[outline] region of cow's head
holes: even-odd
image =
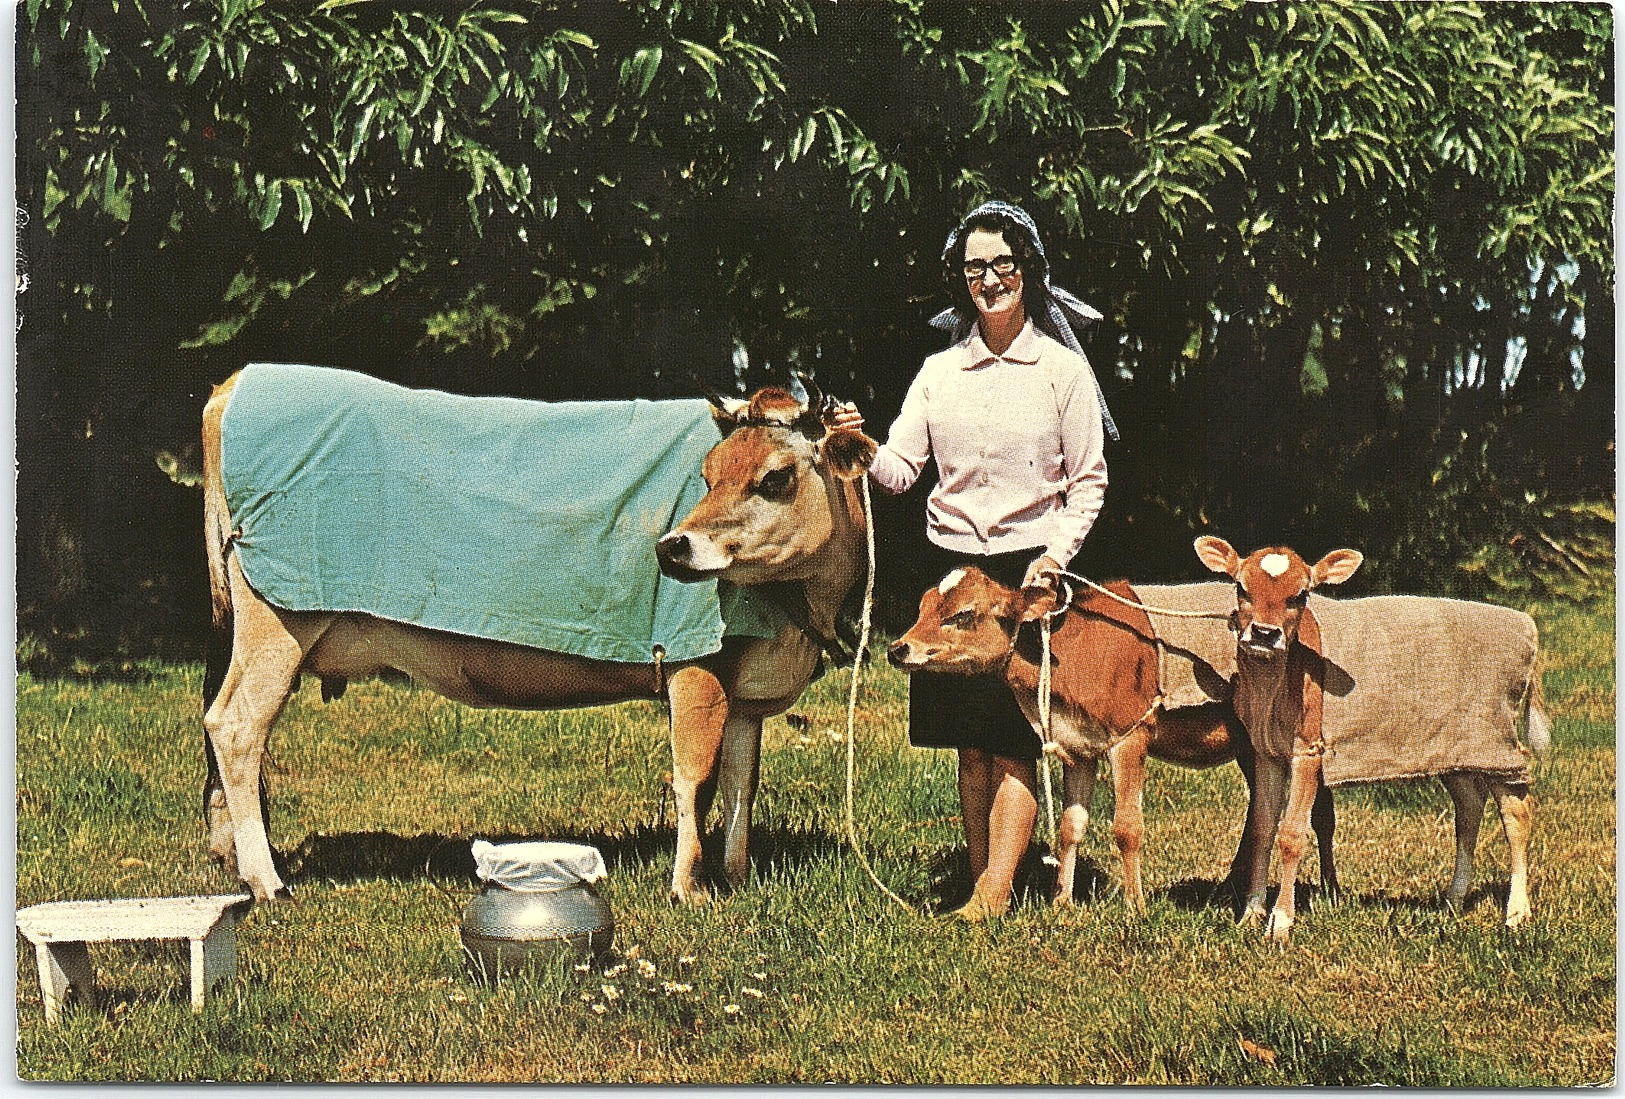
[[[833,403],[802,400],[783,389],[761,389],[748,400],[712,397],[713,413],[725,437],[707,454],[702,471],[709,491],[693,510],[656,544],[662,573],[682,581],[722,578],[742,585],[807,578],[812,560],[828,546],[838,524],[860,516],[842,516],[844,484],[863,476],[876,452],[876,443],[860,432],[829,427]]]
[[[1200,560],[1212,571],[1228,575],[1236,581],[1237,609],[1231,622],[1243,651],[1268,659],[1286,654],[1295,640],[1310,590],[1322,584],[1339,584],[1351,577],[1363,561],[1363,554],[1351,549],[1332,550],[1311,567],[1296,551],[1285,547],[1271,547],[1258,550],[1243,558],[1226,541],[1210,535],[1196,538],[1194,547]]]
[[[918,619],[887,651],[891,663],[907,672],[928,671],[975,675],[997,670],[1012,653],[1020,626],[1054,610],[1058,598],[1052,588],[1040,585],[1020,590],[1007,588],[972,566],[951,571],[938,585],[922,594]]]

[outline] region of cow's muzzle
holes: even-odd
[[[661,572],[668,577],[683,582],[695,582],[712,577],[720,569],[703,567],[703,562],[697,561],[694,541],[686,532],[674,531],[662,537],[656,544],[656,554]]]

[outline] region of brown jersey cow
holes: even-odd
[[[1113,834],[1123,867],[1125,902],[1138,913],[1146,907],[1140,867],[1144,833],[1143,796],[1147,756],[1190,768],[1210,768],[1236,759],[1252,791],[1251,750],[1231,705],[1219,702],[1164,711],[1159,704],[1158,662],[1148,613],[1090,590],[1072,601],[1052,630],[1051,723],[1049,734],[1064,765],[1064,812],[1059,826],[1055,904],[1072,901],[1078,848],[1085,830],[1099,759],[1110,760],[1115,798]],[[1045,736],[1038,708],[1040,646],[1037,627],[1022,627],[1055,610],[1058,597],[1046,587],[1012,590],[971,567],[955,570],[921,597],[918,620],[888,651],[891,663],[911,673],[1002,674],[1041,740]],[[1335,821],[1330,795],[1322,789],[1315,802],[1315,825],[1326,887],[1335,889],[1332,843]],[[1245,829],[1227,879],[1233,887],[1246,883],[1253,844]],[[1133,602],[1133,590],[1120,580],[1107,587]]]
[[[704,462],[709,492],[678,530],[747,510],[749,520],[729,527],[728,557],[670,570],[680,579],[715,577],[749,583],[784,581],[805,605],[806,623],[788,625],[773,639],[728,639],[719,653],[662,669],[670,706],[678,828],[671,892],[678,901],[699,902],[708,894],[695,875],[701,854],[700,829],[712,793],[721,792],[726,834],[725,872],[738,885],[747,874],[750,813],[756,786],[762,719],[790,707],[812,677],[820,647],[830,642],[836,610],[862,569],[865,515],[853,484],[872,458],[876,444],[854,430],[826,430],[819,413],[782,390],[768,389],[743,402],[713,401],[725,435]],[[319,677],[328,686],[393,670],[452,700],[479,707],[553,709],[655,697],[663,680],[652,663],[617,663],[418,627],[361,613],[285,610],[266,601],[248,583],[234,549],[221,465],[221,422],[235,377],[214,390],[203,415],[206,549],[217,622],[231,625],[229,664],[211,687],[205,720],[210,768],[204,794],[212,854],[237,873],[260,901],[286,896],[286,888],[273,864],[259,791],[263,755],[270,729],[304,673]]]
[[[1466,897],[1486,799],[1496,800],[1509,846],[1510,878],[1505,924],[1515,928],[1531,917],[1527,880],[1532,803],[1516,727],[1520,708],[1528,722],[1530,746],[1541,752],[1549,741],[1549,728],[1539,706],[1536,629],[1528,615],[1510,609],[1456,600],[1401,596],[1321,603],[1323,617],[1333,615],[1351,632],[1386,620],[1405,624],[1358,646],[1362,675],[1338,686],[1342,698],[1366,697],[1361,734],[1381,741],[1389,769],[1407,777],[1436,774],[1453,800],[1457,846],[1455,872],[1444,899],[1454,907]],[[1305,847],[1310,792],[1325,787],[1324,758],[1334,725],[1327,723],[1328,637],[1309,598],[1312,588],[1345,582],[1364,561],[1358,550],[1336,549],[1311,565],[1289,547],[1266,547],[1244,557],[1222,539],[1206,535],[1195,540],[1195,551],[1206,567],[1235,579],[1238,670],[1234,703],[1258,758],[1258,792],[1254,802],[1252,878],[1243,923],[1262,924],[1269,940],[1286,944],[1296,919],[1294,885]],[[1499,755],[1514,762],[1494,772],[1422,758],[1425,744],[1476,743],[1475,737],[1499,743]],[[1409,711],[1395,692],[1448,700],[1443,712],[1423,729],[1405,721]],[[1278,843],[1281,859],[1281,887],[1273,909],[1264,914],[1272,845]],[[1456,662],[1481,664],[1481,674],[1463,674]],[[1423,639],[1411,645],[1407,632]]]

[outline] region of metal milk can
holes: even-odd
[[[591,846],[552,842],[540,842],[497,845],[476,839],[472,848],[483,889],[464,909],[459,929],[467,961],[477,977],[492,981],[533,962],[550,960],[563,954],[599,956],[609,951],[615,930],[612,911],[593,886],[608,876],[600,853]]]

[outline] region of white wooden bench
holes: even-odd
[[[192,1011],[202,1011],[207,990],[218,982],[234,978],[236,965],[235,927],[254,902],[248,894],[161,898],[50,902],[17,911],[17,930],[34,946],[47,1023],[55,1024],[71,992],[94,1004],[98,992],[86,944],[117,941],[188,940],[190,944]]]

